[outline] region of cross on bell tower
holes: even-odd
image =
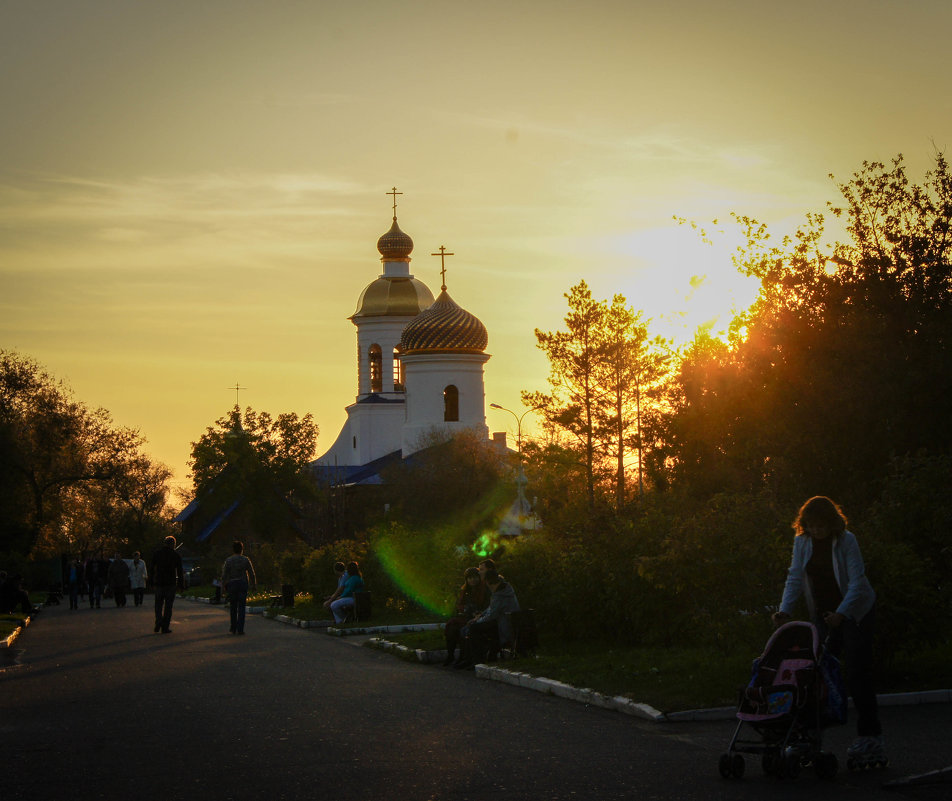
[[[395,222],[397,218],[396,215],[397,199],[397,195],[402,195],[403,193],[396,190],[396,187],[394,186],[391,191],[386,193],[387,194],[393,196],[393,221]]]
[[[440,245],[439,252],[430,253],[433,256],[441,256],[441,278],[442,284],[441,289],[445,292],[447,288],[445,280],[446,267],[445,266],[445,256],[453,256],[456,254],[451,252],[446,252],[445,246]]]

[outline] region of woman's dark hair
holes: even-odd
[[[792,525],[797,537],[806,534],[806,528],[813,526],[823,527],[829,530],[833,536],[838,536],[846,530],[848,523],[846,516],[838,505],[826,496],[814,496],[805,502],[799,510],[796,518]]]
[[[346,572],[352,576],[356,575],[360,575],[359,564],[355,561],[350,561],[346,566]]]
[[[333,568],[335,572],[341,573],[345,572],[345,566],[343,562],[338,561],[334,563]]]
[[[232,547],[235,554],[241,554],[243,550],[243,544],[241,541],[235,540]]]
[[[468,579],[472,577],[479,577],[480,575],[478,568],[474,567],[470,567],[465,570],[464,575],[464,580]]]

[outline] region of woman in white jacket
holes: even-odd
[[[148,577],[148,573],[145,562],[140,557],[140,553],[136,551],[129,569],[131,587],[134,597],[134,605],[139,606],[143,604],[144,592]]]
[[[779,610],[772,618],[777,625],[789,620],[801,595],[805,597],[810,618],[818,627],[821,639],[827,639],[832,652],[845,660],[847,681],[857,712],[857,737],[848,750],[849,760],[858,763],[886,762],[874,683],[874,663],[873,646],[875,593],[865,574],[865,567],[856,537],[847,528],[847,519],[838,505],[825,496],[815,496],[804,503],[793,524],[796,535],[790,564]]]

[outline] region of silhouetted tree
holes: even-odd
[[[526,407],[537,407],[549,422],[570,433],[578,444],[584,470],[589,508],[595,507],[596,472],[600,465],[596,428],[599,404],[603,402],[604,389],[598,385],[597,369],[601,356],[599,335],[606,312],[606,303],[593,300],[590,290],[584,279],[566,294],[569,310],[565,318],[566,330],[550,332],[535,330],[538,347],[544,352],[550,363],[549,381],[551,393],[523,392],[522,399]]]
[[[596,384],[601,390],[597,413],[599,438],[615,466],[615,489],[616,507],[619,511],[626,501],[626,460],[633,450],[637,456],[636,474],[640,495],[644,492],[643,457],[645,442],[643,420],[647,405],[658,397],[660,386],[668,371],[671,358],[667,342],[659,337],[649,338],[648,322],[643,322],[641,312],[635,312],[622,295],[616,293],[610,306],[604,307],[604,314],[597,328],[598,354],[595,371]]]
[[[753,491],[765,485],[790,498],[823,491],[862,508],[874,498],[893,458],[916,453],[948,453],[952,445],[952,422],[945,411],[952,386],[952,234],[952,177],[941,153],[922,185],[910,184],[900,156],[889,166],[870,162],[839,188],[845,204],[830,209],[847,221],[848,241],[825,245],[823,215],[810,213],[797,234],[774,245],[765,226],[747,217],[737,217],[749,240],[737,259],[739,268],[762,282],[757,302],[735,323],[729,348],[702,343],[686,354],[670,396],[672,412],[667,421],[665,463],[672,479],[692,491]]]
[[[73,516],[89,517],[89,508],[77,511],[76,506],[87,501],[90,493],[108,492],[108,485],[119,478],[129,460],[141,458],[140,449],[144,440],[136,430],[116,426],[105,409],[92,410],[73,398],[70,390],[51,376],[33,360],[10,351],[0,351],[0,460],[4,479],[0,499],[0,530],[5,541],[1,549],[15,549],[27,554],[38,546],[47,551],[68,546],[69,536],[67,522]]]
[[[626,499],[626,462],[631,453],[637,454],[639,487],[642,481],[642,456],[645,442],[642,424],[646,404],[655,397],[668,368],[669,358],[664,340],[649,337],[648,326],[619,293],[610,303],[594,300],[586,283],[582,281],[566,294],[569,310],[565,318],[566,330],[551,332],[535,331],[538,346],[546,355],[550,364],[549,381],[551,392],[522,392],[522,399],[527,406],[539,408],[548,425],[567,432],[574,440],[584,471],[589,508],[594,508],[596,486],[611,475],[616,505],[620,510]]]
[[[190,465],[195,499],[225,509],[237,500],[243,501],[252,514],[258,531],[265,532],[277,523],[288,523],[304,503],[313,497],[316,487],[308,469],[316,448],[318,429],[310,413],[301,418],[295,413],[284,413],[275,418],[266,412],[256,412],[249,407],[243,414],[237,405],[229,414],[217,420],[192,446]]]

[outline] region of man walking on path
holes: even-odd
[[[251,561],[243,553],[243,543],[237,540],[233,544],[233,555],[227,558],[224,563],[221,578],[221,585],[226,589],[229,598],[231,622],[230,633],[240,635],[245,634],[244,630],[247,595],[250,587],[256,586],[256,578]]]
[[[154,632],[171,633],[170,625],[176,588],[185,590],[182,559],[175,549],[176,542],[175,537],[171,535],[165,538],[163,546],[154,552],[149,571],[155,591],[155,623]]]

